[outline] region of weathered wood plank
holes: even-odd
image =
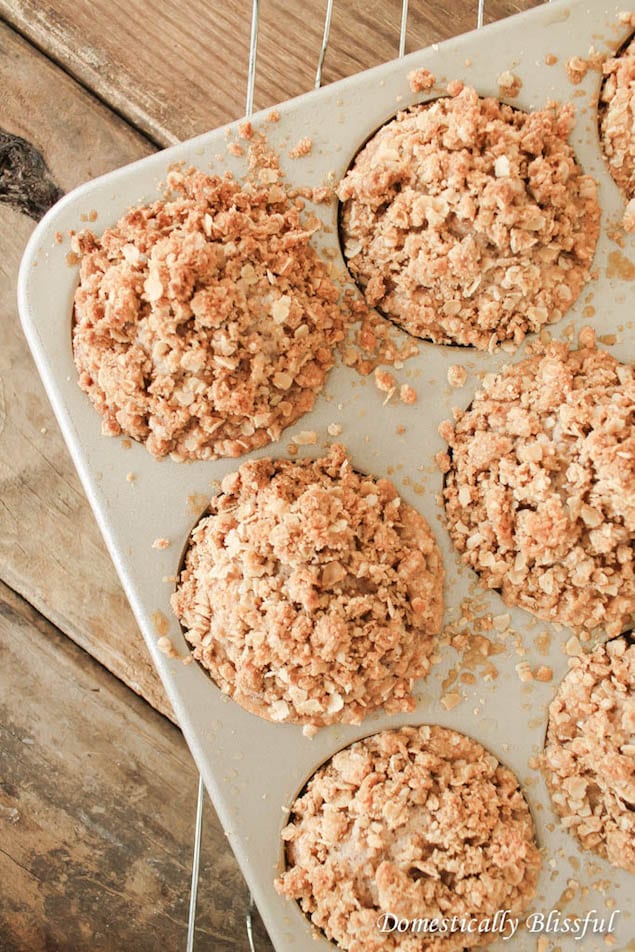
[[[151,10],[145,0],[129,0],[125,5],[106,0],[78,3],[73,0],[56,0],[56,4],[43,4],[36,0],[0,0],[0,14],[158,143],[170,144],[239,118],[244,112],[251,10],[251,0],[236,0],[232,3],[166,0]],[[320,46],[326,3],[306,3],[301,0],[262,0],[255,107],[265,107],[312,89]],[[324,70],[326,83],[395,57],[397,53],[402,0],[335,0],[331,42]],[[473,28],[476,24],[476,0],[459,0],[451,5],[410,0],[407,50],[414,50]],[[497,19],[534,5],[537,0],[486,0],[486,20]]]
[[[4,203],[0,207],[0,323],[3,335],[0,350],[0,577],[124,681],[162,711],[169,712],[168,703],[148,655],[55,422],[20,328],[15,299],[15,287],[21,253],[34,224],[30,218]],[[2,122],[5,132],[22,137],[44,156],[54,182],[65,191],[82,181],[146,154],[152,146],[5,26],[0,26],[0,84],[3,90]],[[18,171],[5,169],[5,177]]]
[[[179,730],[135,696],[6,587],[0,584],[0,895],[0,950],[10,952],[71,949],[75,952],[104,952],[174,950],[185,947],[197,774]],[[226,952],[248,952],[244,923],[248,892],[210,803],[206,807],[200,884],[197,947]],[[263,952],[272,949],[261,927],[257,947]]]

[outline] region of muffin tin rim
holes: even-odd
[[[113,557],[120,573],[124,579],[128,576],[129,559],[144,556],[148,560],[145,544],[147,537],[143,541],[143,546],[139,551],[125,551],[113,541],[107,523],[107,516],[104,504],[105,495],[111,502],[124,506],[129,505],[129,500],[125,498],[127,490],[112,479],[105,466],[100,480],[96,478],[99,472],[98,468],[105,462],[118,464],[121,458],[115,441],[102,441],[109,444],[107,450],[95,447],[103,438],[99,436],[95,439],[95,421],[92,407],[78,407],[77,395],[69,397],[71,388],[66,386],[60,376],[64,373],[64,361],[58,367],[59,354],[49,353],[41,338],[37,324],[32,313],[38,310],[38,304],[33,300],[32,268],[34,264],[41,269],[40,274],[47,269],[47,256],[56,254],[52,245],[52,236],[57,224],[61,225],[60,230],[65,231],[69,226],[68,221],[71,209],[76,209],[77,213],[85,211],[89,204],[91,195],[95,194],[96,183],[89,183],[66,198],[47,216],[36,230],[28,248],[21,271],[19,294],[20,294],[20,308],[26,332],[37,360],[40,371],[45,381],[64,431],[76,465],[79,471],[86,490],[108,542]],[[488,27],[477,38],[473,33],[447,41],[440,45],[438,50],[429,50],[411,54],[397,63],[386,64],[371,71],[343,81],[333,86],[290,102],[284,106],[287,116],[292,107],[297,109],[301,103],[304,107],[308,101],[309,106],[329,100],[334,103],[340,90],[353,92],[376,78],[398,73],[402,80],[404,79],[409,66],[426,64],[438,57],[439,50],[444,54],[454,51],[458,55],[472,42],[482,43],[480,37],[485,36],[493,39],[499,35],[505,36],[508,31],[523,28],[526,22],[549,24],[551,19],[557,24],[566,22],[566,14],[575,7],[579,12],[582,7],[582,0],[575,0],[571,3],[567,3],[564,12],[554,6],[537,9]],[[158,168],[164,169],[169,159],[185,152],[190,153],[192,162],[201,143],[213,138],[220,144],[223,140],[221,134],[225,130],[217,130],[213,133],[209,133],[190,142],[174,147],[166,152],[141,160],[133,165],[104,177],[98,181],[97,190],[104,188],[108,190],[131,175],[133,170],[141,168],[151,174],[145,180],[152,183],[156,178],[155,173]],[[261,857],[255,857],[246,839],[242,837],[234,820],[228,826],[228,832],[243,866],[243,871],[247,873],[252,883],[259,887],[263,886],[259,879],[262,873],[262,864],[267,865],[267,860]],[[150,649],[161,672],[165,674],[170,667],[170,663],[160,655],[156,648],[156,633],[154,633],[147,617],[148,608],[140,594],[128,586],[128,593],[138,618],[141,620]],[[273,925],[277,940],[281,943],[280,947],[283,948],[286,941],[284,920],[284,910],[277,904],[273,910],[269,908],[270,904],[266,888],[257,888],[258,898],[268,921],[268,925]],[[185,730],[200,763],[205,768],[205,761],[209,761],[209,745],[206,753],[205,739],[199,731]],[[609,202],[604,202],[602,222],[606,229],[607,209],[610,215],[619,209],[622,203],[616,201],[617,196],[610,189],[611,184],[617,192],[618,188],[610,179],[610,183],[604,182],[605,199]],[[325,728],[324,732],[329,732],[329,736],[333,741],[331,749],[337,745],[337,749],[355,740],[358,732],[354,729],[350,731]],[[172,699],[176,700],[175,690],[182,691],[191,678],[183,678],[183,671],[176,669],[171,671],[167,677],[167,687]],[[477,731],[475,736],[470,732],[472,736],[490,750],[502,762],[509,763],[524,789],[527,788],[512,761],[500,755],[496,747],[501,745],[492,746],[492,742],[483,737],[481,731]],[[464,730],[452,711],[445,712],[439,711],[433,722],[459,730]],[[200,467],[209,467],[209,463],[195,463],[190,465],[186,478],[193,484],[202,485],[205,481]],[[396,727],[403,723],[405,718],[416,719],[423,717],[429,720],[430,716],[428,710],[418,710],[409,715],[401,715],[389,718],[389,723],[385,726]],[[132,452],[126,456],[124,465],[138,466],[140,470],[144,468],[140,453],[147,454],[143,447],[133,446]],[[224,793],[222,799],[227,800],[227,791],[222,791],[222,778],[210,775],[210,769],[204,769],[208,784],[217,793]],[[440,534],[434,521],[426,516],[426,510],[421,508],[412,497],[412,493],[408,494],[400,491],[400,495],[417,508],[428,520],[438,541]],[[463,348],[443,346],[446,353],[446,363],[451,359],[456,359],[458,351],[463,359],[476,358],[474,353],[466,355]],[[267,446],[256,454],[250,454],[250,458],[271,454],[284,455],[281,443]],[[372,732],[382,729],[381,724],[377,726],[374,718],[367,720],[359,727]],[[152,460],[152,464],[157,470],[169,470],[173,475],[176,471],[174,461],[166,461],[162,467],[156,467],[157,460]],[[190,718],[202,715],[198,698],[189,709]],[[578,158],[586,171],[595,174],[582,160],[575,141],[576,130],[574,130],[573,143]],[[566,316],[562,321],[550,328],[556,335],[568,321]],[[589,5],[601,8],[605,17],[609,15],[599,0],[595,0]],[[486,95],[484,83],[472,82],[482,95]],[[316,755],[320,744],[302,739],[301,744],[311,744]],[[249,876],[256,859],[261,867],[260,872]],[[254,117],[254,124],[266,118],[267,110]],[[490,355],[482,354],[482,367],[491,361]],[[236,460],[231,460],[225,471],[236,468]],[[283,731],[288,730],[284,725],[273,725],[272,729]],[[69,415],[67,404],[71,402],[76,413]],[[551,40],[551,32],[546,42],[553,48],[556,44]],[[164,500],[160,492],[155,502],[159,505]],[[619,6],[610,7],[611,16],[619,10]],[[86,432],[90,437],[84,442],[80,436]],[[224,821],[229,817],[227,809],[222,811]],[[327,390],[332,384],[332,375],[327,382]],[[384,473],[373,468],[373,472],[378,476]],[[248,731],[253,725],[242,722]],[[454,399],[459,399],[463,396],[457,391]],[[405,80],[401,81],[401,89],[405,91]],[[298,172],[306,167],[298,163]],[[156,575],[161,575],[161,567],[156,569]],[[578,44],[577,53],[585,53],[586,49],[581,51]],[[604,164],[603,154],[599,152],[599,157]],[[311,950],[316,948],[311,938]],[[506,355],[504,360],[516,359]],[[79,223],[74,222],[74,227],[82,227]],[[348,445],[345,435],[341,440]],[[233,130],[236,124],[230,124],[229,128]],[[526,94],[528,86],[527,80],[524,89]],[[228,726],[226,733],[231,733],[231,727]],[[118,469],[122,472],[124,467],[118,465]],[[191,525],[191,515],[187,518]],[[427,345],[432,348],[440,345]],[[345,739],[338,738],[340,733]],[[589,32],[593,29],[589,23]],[[306,416],[302,421],[309,421]],[[62,298],[65,292],[62,287]],[[562,69],[562,61],[558,69]],[[489,68],[489,76],[493,72]],[[470,383],[470,391],[474,387]],[[253,718],[252,714],[245,717]],[[607,195],[607,185],[610,190]],[[496,365],[490,368],[496,370]],[[354,461],[364,465],[359,460]],[[157,559],[157,565],[162,560]],[[606,171],[606,178],[610,177]],[[62,281],[62,285],[69,283]],[[571,86],[568,91],[571,95]],[[63,253],[58,251],[58,256]],[[91,413],[86,413],[87,408]],[[102,220],[99,226],[103,226]],[[231,716],[229,720],[233,723]]]

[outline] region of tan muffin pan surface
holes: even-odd
[[[282,869],[281,831],[287,823],[289,807],[316,768],[352,741],[392,726],[435,724],[461,731],[482,744],[517,775],[533,816],[543,859],[533,911],[573,917],[593,912],[601,920],[617,909],[612,946],[619,950],[630,948],[635,932],[632,910],[635,879],[579,845],[560,825],[536,761],[544,744],[548,706],[568,666],[568,652],[578,650],[572,631],[540,621],[521,609],[509,609],[496,592],[486,592],[452,547],[440,502],[443,478],[434,457],[447,448],[437,429],[456,407],[467,408],[484,375],[529,354],[537,339],[530,334],[515,355],[417,341],[418,354],[391,371],[399,386],[391,399],[375,385],[373,374],[365,378],[338,360],[312,410],[286,430],[279,441],[239,459],[186,463],[153,459],[139,443],[124,449],[121,439],[101,436],[99,417],[78,385],[71,344],[72,302],[78,279],[77,266],[68,263],[70,230],[84,230],[89,212],[95,234],[117,221],[130,206],[155,200],[170,164],[181,161],[204,170],[245,177],[247,159],[227,152],[227,136],[238,136],[238,123],[163,151],[80,187],[55,206],[37,227],[25,253],[19,280],[20,312],[26,334],[78,472],[177,717],[274,944],[279,952],[324,952],[335,947],[314,932],[297,905],[276,894],[273,882]],[[197,663],[183,663],[190,653],[169,603],[188,537],[222,478],[247,458],[288,457],[288,446],[301,431],[315,431],[315,446],[300,438],[299,457],[324,455],[330,442],[343,442],[357,471],[392,479],[401,497],[427,519],[441,548],[445,569],[445,629],[429,676],[415,684],[416,710],[406,715],[373,714],[358,726],[328,726],[309,739],[300,726],[269,723],[225,697]],[[608,172],[598,141],[597,104],[602,72],[590,68],[581,83],[573,85],[564,66],[571,57],[613,52],[630,31],[617,17],[624,5],[607,0],[557,1],[355,76],[279,106],[279,122],[267,121],[268,110],[251,119],[280,157],[287,184],[311,188],[339,182],[362,143],[401,108],[442,95],[448,82],[461,79],[482,94],[505,97],[497,79],[509,71],[523,82],[511,104],[525,110],[542,108],[548,101],[573,102],[577,114],[570,140],[582,169],[598,181],[602,220],[592,279],[565,318],[547,328],[554,338],[576,343],[581,328],[593,326],[600,346],[626,364],[635,358],[634,317],[635,242],[632,235],[612,241],[626,203]],[[606,949],[605,936],[589,934],[581,941],[563,933],[530,933],[522,926],[512,939],[491,944],[499,949]],[[337,203],[308,205],[326,224],[315,243],[344,285],[352,289],[338,240]],[[435,89],[413,94],[406,74],[423,66],[438,78]],[[448,384],[448,370],[458,364],[468,373],[462,388]],[[310,153],[294,160],[288,154],[304,136],[313,140]],[[399,400],[400,384],[415,389],[418,401],[408,406]],[[394,327],[390,334],[399,346],[408,338]],[[328,436],[331,423],[342,427],[336,438]],[[152,548],[156,539],[170,540],[167,547]]]

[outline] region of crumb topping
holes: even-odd
[[[338,188],[345,253],[351,272],[364,291],[367,302],[412,334],[441,343],[469,344],[484,349],[506,340],[519,344],[527,333],[560,319],[575,300],[589,275],[599,229],[599,211],[594,180],[581,172],[567,139],[574,118],[571,105],[525,114],[492,98],[480,99],[475,91],[456,83],[453,96],[400,113],[371,139],[360,153]]]
[[[99,238],[87,230],[74,236],[75,248],[81,256],[80,283],[75,296],[74,352],[80,383],[102,417],[102,430],[109,435],[124,433],[144,443],[151,454],[183,460],[238,456],[280,437],[282,430],[311,408],[335,357],[335,349],[344,336],[344,316],[338,305],[338,291],[310,243],[318,220],[305,220],[277,181],[277,170],[266,168],[268,183],[241,186],[232,180],[193,170],[170,172],[166,195],[152,204],[134,208]]]
[[[635,198],[635,36],[621,54],[606,61],[603,67],[605,77],[600,96],[600,128],[602,144],[611,175],[628,200]],[[635,224],[631,221],[632,214],[624,225],[628,230],[634,230],[630,226]]]
[[[199,660],[223,691],[247,709],[273,721],[320,725],[341,721],[356,723],[378,706],[389,712],[414,710],[413,680],[427,674],[442,619],[443,568],[439,551],[428,524],[413,508],[403,503],[390,481],[363,476],[353,470],[342,445],[335,444],[325,458],[314,460],[250,460],[222,481],[222,493],[212,500],[209,515],[195,527],[172,605]]]
[[[449,952],[487,943],[492,938],[483,933],[409,934],[382,934],[377,927],[378,916],[387,912],[410,919],[472,916],[481,920],[504,908],[516,915],[525,909],[535,891],[540,860],[531,817],[515,776],[481,745],[456,731],[426,725],[384,731],[343,749],[316,772],[292,807],[289,825],[283,830],[287,867],[275,884],[279,893],[298,901],[306,916],[339,947],[354,952],[386,952],[395,948],[405,952]]]
[[[553,803],[566,828],[576,835],[584,848],[597,852],[614,865],[635,873],[635,747],[633,740],[635,729],[635,645],[622,637],[608,642],[589,654],[572,659],[570,672],[565,676],[549,709],[549,721],[543,764]]]
[[[462,557],[479,575],[488,588],[499,589],[507,605],[518,605],[545,619],[559,622],[587,632],[600,626],[609,634],[620,634],[635,612],[633,569],[635,454],[635,385],[633,369],[594,347],[592,335],[581,335],[588,346],[570,352],[562,343],[551,343],[544,353],[511,365],[489,380],[454,426],[446,424],[442,431],[451,448],[444,493],[449,532]]]

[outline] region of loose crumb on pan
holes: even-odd
[[[172,605],[198,660],[209,670],[219,687],[247,709],[273,721],[319,726],[340,721],[356,723],[378,706],[389,712],[413,710],[412,680],[427,674],[441,624],[443,571],[440,553],[427,522],[411,507],[402,502],[391,482],[356,473],[340,444],[334,444],[325,458],[314,460],[251,460],[223,480],[221,494],[211,500],[209,514],[194,529]]]
[[[456,952],[492,941],[485,932],[381,933],[377,920],[385,913],[409,920],[473,917],[480,921],[505,908],[514,916],[524,911],[535,892],[540,861],[531,816],[514,775],[480,744],[450,729],[426,725],[385,731],[361,740],[341,751],[316,772],[291,808],[290,822],[282,832],[286,853],[286,868],[274,884],[280,893],[298,902],[305,915],[340,948],[352,952]]]
[[[449,366],[447,374],[448,383],[455,388],[460,388],[464,386],[467,380],[467,372],[464,366],[455,364]]]
[[[506,650],[505,640],[514,638],[517,634],[510,626],[510,615],[493,616],[487,609],[487,601],[481,596],[477,598],[465,598],[460,602],[458,616],[445,625],[441,636],[443,644],[448,644],[457,652],[458,660],[448,671],[442,682],[444,691],[460,683],[475,684],[478,675],[485,683],[497,680],[500,673],[495,659]]]
[[[395,392],[397,386],[397,382],[394,375],[380,368],[376,368],[374,374],[375,386],[382,392],[391,395]]]
[[[244,155],[245,149],[239,143],[234,141],[230,141],[227,145],[227,151],[235,157],[239,157]]]
[[[574,120],[570,104],[527,114],[491,98],[480,99],[475,90],[456,83],[453,95],[400,113],[366,144],[338,187],[345,257],[368,303],[411,334],[440,343],[469,344],[485,350],[507,340],[518,346],[526,334],[561,319],[588,280],[598,234],[600,215],[594,179],[582,173],[567,139]]]
[[[415,93],[428,90],[434,87],[436,83],[436,78],[434,74],[424,67],[409,72],[407,77],[411,91]]]
[[[318,439],[317,433],[314,429],[310,431],[306,430],[302,430],[298,434],[294,434],[291,438],[294,444],[298,446],[317,445]]]
[[[292,158],[299,158],[307,156],[311,154],[313,146],[312,139],[309,137],[302,137],[297,143],[289,152],[289,156]]]
[[[542,354],[505,367],[499,375],[492,375],[454,425],[447,423],[440,428],[450,447],[449,458],[438,460],[446,470],[444,495],[449,531],[458,550],[488,588],[499,589],[506,604],[520,606],[542,618],[588,633],[599,626],[609,634],[620,634],[635,613],[635,588],[633,578],[633,541],[635,537],[635,424],[633,420],[635,389],[633,369],[594,347],[593,332],[587,328],[581,335],[581,349],[570,352],[563,343],[552,342]]]
[[[573,56],[566,61],[565,68],[569,79],[572,84],[577,85],[581,83],[587,74],[589,67],[589,63],[585,60],[578,56]]]
[[[599,108],[601,142],[611,175],[624,194],[629,203],[623,221],[624,230],[632,232],[635,228],[635,209],[632,204],[635,194],[635,37],[633,37],[627,47],[617,56],[607,60],[603,66],[605,78],[601,88]]]
[[[534,680],[534,676],[531,670],[531,665],[527,661],[523,661],[515,665],[515,669],[518,677],[521,682],[530,682]]]
[[[163,654],[171,658],[179,658],[179,654],[169,637],[165,636],[160,636],[157,641],[157,646],[161,652]]]
[[[460,693],[456,692],[449,692],[441,697],[440,702],[445,710],[451,710],[458,706],[463,699]]]
[[[623,636],[599,647],[591,653],[574,658],[570,663],[571,669],[563,680],[549,709],[549,720],[543,764],[553,803],[566,828],[576,835],[584,848],[598,853],[614,865],[635,873],[635,747],[633,740],[635,729],[635,645]]]
[[[543,665],[539,665],[533,672],[533,676],[535,680],[540,682],[547,683],[551,681],[553,677],[553,669],[549,666]]]
[[[400,401],[405,405],[414,405],[417,401],[417,394],[414,388],[407,384],[402,384],[399,391]]]
[[[80,283],[75,296],[74,352],[80,383],[102,417],[102,431],[110,436],[124,433],[144,443],[151,454],[183,460],[237,456],[279,438],[282,430],[311,408],[335,359],[335,351],[344,334],[344,313],[338,305],[338,290],[310,243],[318,219],[304,218],[278,182],[279,170],[268,166],[256,172],[267,184],[250,183],[243,188],[229,176],[221,177],[194,170],[169,172],[166,195],[154,203],[132,209],[100,238],[87,231],[73,236],[74,247],[81,256]]]
[[[352,315],[359,323],[355,330],[352,344],[344,349],[343,360],[345,365],[354,368],[361,376],[368,376],[380,365],[386,364],[400,370],[406,361],[419,353],[419,347],[414,339],[397,332],[394,324],[371,309],[361,297],[345,294],[346,306]]]
[[[500,94],[507,98],[514,98],[518,95],[523,84],[521,79],[515,74],[510,71],[503,71],[497,78]]]
[[[155,539],[152,544],[152,549],[163,550],[167,549],[170,545],[170,540],[164,537],[160,537]]]

